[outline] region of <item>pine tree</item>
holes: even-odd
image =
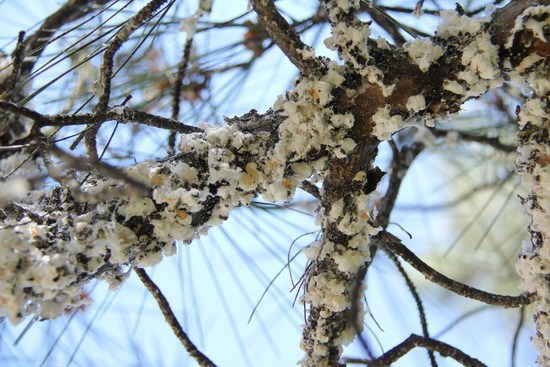
[[[338,366],[354,363],[387,367],[415,347],[426,348],[432,366],[438,365],[434,352],[468,366],[484,366],[477,358],[430,335],[420,296],[401,263],[407,263],[429,280],[459,295],[503,308],[520,308],[532,304],[536,330],[532,337],[541,367],[550,363],[550,273],[550,181],[548,32],[550,21],[548,1],[516,0],[493,11],[466,7],[437,11],[420,1],[407,8],[350,0],[324,0],[303,20],[282,12],[278,1],[251,0],[251,12],[225,22],[208,22],[212,1],[200,0],[194,13],[178,19],[180,1],[154,0],[137,5],[132,2],[69,0],[28,33],[21,32],[9,55],[4,54],[0,65],[1,157],[0,314],[15,325],[31,315],[50,320],[90,302],[86,288],[93,280],[104,280],[115,289],[134,271],[158,303],[168,323],[191,357],[202,367],[215,364],[195,346],[177,320],[164,295],[144,271],[225,221],[238,207],[254,205],[260,196],[265,202],[292,203],[300,189],[316,201],[317,238],[301,249],[308,261],[299,284],[307,315],[300,344],[304,354],[300,366]],[[451,147],[458,142],[478,144],[517,159],[513,169],[498,185],[519,174],[528,192],[521,198],[530,239],[524,241],[517,265],[523,293],[509,296],[486,292],[454,280],[432,268],[388,227],[403,179],[417,157],[434,146]],[[364,281],[375,258],[385,254],[405,278],[418,308],[422,329],[377,357],[362,334],[366,309]],[[244,76],[270,52],[282,53],[299,74],[285,94],[269,102],[270,109],[261,113],[254,109],[235,117],[225,117],[225,125],[193,122],[215,117],[222,79],[231,73]],[[494,136],[440,122],[459,113],[467,102],[482,99],[491,108],[507,117]],[[201,55],[201,35],[238,27],[242,40],[236,45]],[[433,34],[425,34],[420,26],[402,24],[394,15],[400,12],[441,18]],[[144,160],[135,161],[144,134],[162,131],[162,144]],[[306,45],[304,38],[325,25],[331,33],[323,42],[335,57],[321,56],[321,47]],[[185,34],[176,66],[165,39],[179,27]],[[364,346],[365,358],[342,359],[343,347],[356,340]],[[385,173],[375,163],[382,145],[391,147],[392,159]],[[117,141],[116,129],[128,128],[130,145]],[[372,37],[382,29],[389,37]],[[477,154],[473,147],[463,154]]]

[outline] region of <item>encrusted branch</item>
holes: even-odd
[[[540,367],[550,365],[550,188],[550,82],[550,40],[547,32],[550,27],[550,5],[528,8],[515,22],[506,48],[513,50],[518,47],[526,47],[532,51],[532,55],[516,55],[511,61],[519,78],[525,80],[531,86],[533,94],[517,112],[517,118],[520,129],[518,136],[519,144],[518,149],[519,155],[516,162],[516,171],[530,188],[529,194],[522,199],[524,210],[529,221],[528,229],[531,237],[529,241],[525,241],[516,268],[522,279],[521,289],[530,292],[537,292],[539,298],[535,304],[534,318],[536,326],[536,333],[532,339],[539,352],[537,362]]]
[[[151,266],[174,252],[173,241],[178,239],[188,242],[210,227],[223,221],[234,208],[251,202],[256,192],[263,191],[266,196],[288,197],[305,177],[294,177],[294,171],[288,167],[287,189],[280,180],[285,179],[286,164],[281,164],[280,168],[262,172],[272,159],[284,160],[284,156],[275,156],[270,132],[244,133],[234,125],[225,128],[211,127],[202,132],[183,136],[179,146],[181,154],[168,160],[159,162],[144,162],[123,171],[123,175],[140,184],[145,190],[129,190],[133,186],[125,179],[91,177],[75,191],[65,187],[52,190],[36,190],[27,196],[13,198],[13,202],[0,208],[1,229],[0,264],[0,314],[8,316],[12,322],[17,322],[31,312],[46,318],[57,317],[65,308],[83,303],[80,295],[85,284],[93,278],[105,278],[114,285],[123,280],[127,265]],[[0,176],[10,178],[0,184],[6,193],[22,177],[39,177],[43,175],[41,167],[22,152],[0,162]],[[256,121],[262,119],[274,130],[281,122],[281,117],[273,113],[253,116]],[[233,151],[239,151],[238,160]]]
[[[175,251],[174,239],[188,243],[225,220],[236,207],[249,204],[258,193],[270,201],[289,201],[300,184],[320,199],[321,238],[303,250],[310,262],[305,277],[303,300],[310,311],[303,331],[304,367],[338,367],[343,346],[352,341],[363,316],[360,276],[367,270],[376,243],[405,260],[431,280],[461,295],[504,307],[518,307],[536,301],[537,345],[541,351],[540,364],[548,363],[548,282],[549,204],[548,83],[548,5],[530,8],[528,0],[513,2],[490,18],[473,18],[456,11],[445,11],[434,37],[411,40],[399,48],[382,40],[369,40],[369,24],[357,18],[360,1],[324,0],[332,34],[325,44],[337,52],[344,64],[317,58],[282,17],[272,1],[256,0],[252,3],[266,31],[303,74],[267,114],[250,113],[229,119],[226,127],[205,126],[201,129],[186,126],[172,119],[161,118],[121,106],[109,108],[114,56],[134,31],[148,21],[165,1],[152,0],[124,25],[105,52],[97,87],[98,103],[92,114],[46,115],[10,102],[0,102],[1,109],[31,118],[35,123],[34,131],[43,126],[88,125],[86,140],[90,163],[98,159],[94,138],[104,121],[138,122],[183,133],[178,145],[179,154],[159,162],[143,162],[127,168],[119,178],[92,176],[76,192],[67,185],[50,190],[14,191],[22,178],[44,176],[44,164],[51,170],[55,167],[46,151],[43,160],[30,159],[23,149],[0,161],[1,189],[12,189],[16,194],[0,208],[1,233],[0,260],[0,316],[7,315],[15,324],[31,313],[44,318],[58,317],[65,308],[82,304],[83,287],[92,279],[105,278],[114,286],[123,281],[132,267],[152,266]],[[373,165],[380,140],[388,140],[411,119],[420,119],[432,127],[436,118],[458,112],[464,102],[502,85],[508,79],[533,86],[535,92],[518,114],[521,129],[518,170],[533,189],[523,203],[530,218],[531,241],[527,244],[519,268],[527,292],[517,297],[496,295],[465,286],[433,270],[393,236],[382,230],[388,223],[400,182],[399,172],[404,172],[411,160],[397,151],[394,172],[380,218],[375,218],[371,194],[381,178]],[[482,366],[480,362],[443,343],[415,335],[370,364],[390,364],[416,346],[426,347],[469,366]],[[143,190],[130,190],[126,176],[142,185]],[[308,180],[313,177],[324,184],[318,192]]]

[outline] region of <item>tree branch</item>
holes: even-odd
[[[449,357],[467,367],[487,367],[485,364],[454,347],[446,343],[433,339],[413,334],[401,343],[385,353],[380,357],[374,360],[369,361],[365,361],[369,367],[384,367],[389,366],[402,357],[415,347],[421,347],[437,352],[444,357]]]
[[[132,33],[143,25],[152,18],[156,10],[168,0],[152,0],[142,8],[131,18],[126,21],[125,26],[117,32],[114,39],[108,46],[105,51],[100,69],[100,75],[96,85],[98,102],[94,108],[94,112],[105,113],[109,104],[111,92],[111,86],[114,75],[113,69],[114,65],[114,57],[123,44],[128,41]],[[96,137],[101,124],[95,124],[86,130],[84,134],[85,143],[88,154],[92,160],[99,160],[96,145]]]
[[[304,75],[321,75],[327,70],[326,66],[319,58],[315,57],[314,50],[302,42],[299,36],[286,21],[276,8],[273,0],[252,0],[251,3],[254,10],[257,14],[261,24],[267,31],[272,39],[288,58],[298,69]]]
[[[529,304],[535,301],[539,297],[534,293],[524,293],[518,296],[512,296],[498,295],[473,288],[451,279],[438,272],[419,259],[413,252],[403,245],[399,239],[388,232],[385,231],[376,236],[377,242],[390,252],[396,254],[425,276],[429,280],[459,295],[489,304],[506,308],[521,307]]]
[[[207,367],[216,367],[216,365],[194,345],[181,326],[173,312],[167,300],[157,285],[153,282],[144,269],[140,268],[135,268],[134,271],[150,293],[154,297],[158,304],[159,308],[164,316],[167,323],[172,329],[174,333],[178,338],[189,354],[200,366]]]
[[[395,254],[388,252],[388,255],[397,268],[399,272],[405,281],[410,292],[413,297],[416,304],[421,325],[423,337],[428,338],[430,337],[429,333],[427,319],[425,310],[422,301],[414,284],[401,264]],[[437,367],[437,363],[434,355],[432,350],[428,348],[428,355],[432,367]]]
[[[20,114],[34,121],[38,127],[53,126],[70,126],[100,124],[109,121],[115,121],[123,123],[139,123],[150,126],[185,134],[203,131],[200,128],[183,124],[178,121],[122,106],[114,107],[103,113],[68,114],[48,115],[44,115],[26,107],[15,104],[11,102],[0,101],[0,108],[14,113]]]

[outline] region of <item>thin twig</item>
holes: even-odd
[[[400,257],[425,276],[429,280],[459,295],[486,303],[487,304],[508,308],[522,307],[533,302],[538,296],[534,293],[526,293],[516,296],[498,295],[477,289],[451,279],[433,269],[416,256],[414,253],[401,243],[400,239],[396,237],[388,232],[385,231],[375,237],[384,248]]]
[[[370,347],[360,331],[360,323],[364,320],[360,320],[358,316],[359,312],[360,297],[360,293],[364,279],[366,275],[368,268],[372,262],[372,261],[362,266],[359,270],[355,276],[355,282],[352,290],[351,297],[352,300],[349,315],[350,319],[349,322],[354,328],[356,336],[367,355],[372,358],[374,355]]]
[[[193,42],[193,37],[186,40],[183,52],[182,57],[178,66],[178,69],[173,91],[172,120],[179,120],[180,104],[181,94],[182,90],[183,82],[188,66],[192,48]],[[168,156],[174,155],[175,151],[176,134],[175,132],[171,132],[168,139]]]
[[[391,173],[389,179],[389,183],[387,191],[385,195],[378,206],[378,212],[375,225],[384,228],[388,226],[391,213],[392,213],[402,183],[406,173],[412,164],[414,160],[421,152],[424,148],[424,144],[415,144],[409,147],[404,147],[400,152],[393,140],[389,141],[393,154],[393,158],[391,166]]]
[[[10,93],[14,89],[20,75],[21,68],[25,50],[24,43],[25,31],[19,32],[17,44],[15,49],[12,54],[13,64],[13,68],[11,73],[6,82],[5,93]]]
[[[385,353],[379,358],[367,362],[369,367],[376,367],[389,366],[402,357],[415,347],[422,347],[437,352],[444,357],[450,357],[467,367],[486,367],[485,364],[463,352],[457,348],[448,344],[434,339],[424,337],[413,334],[401,343]]]
[[[99,124],[108,121],[116,121],[122,123],[130,123],[134,122],[171,131],[175,131],[183,134],[197,132],[202,132],[200,128],[183,124],[177,121],[130,108],[123,106],[118,106],[110,109],[104,113],[65,114],[49,115],[44,115],[26,107],[15,104],[11,102],[0,101],[0,109],[20,114],[34,121],[39,127],[52,126],[67,126]]]
[[[125,26],[118,31],[114,39],[109,45],[105,51],[102,64],[100,69],[99,88],[99,101],[95,108],[96,111],[106,110],[109,103],[111,90],[111,84],[113,76],[114,57],[118,51],[126,41],[128,41],[132,33],[152,18],[155,11],[168,0],[152,0],[135,14],[133,17],[127,20]]]
[[[515,331],[514,334],[511,353],[511,367],[515,367],[516,366],[515,361],[519,336],[520,332],[525,320],[525,308],[522,308],[518,311],[520,311],[520,317]]]
[[[208,357],[198,350],[198,349],[189,338],[181,326],[174,314],[166,298],[158,287],[147,274],[145,270],[141,268],[135,268],[134,270],[139,278],[157,302],[161,311],[164,316],[166,321],[187,351],[191,357],[193,357],[200,366],[214,367],[216,366]]]
[[[172,115],[172,119],[178,120],[179,116],[181,94],[183,82],[186,73],[190,58],[193,43],[193,39],[191,38],[186,40],[183,52],[182,57],[179,64],[175,82],[174,85],[173,96]]]
[[[414,284],[401,264],[398,259],[396,255],[390,252],[386,253],[397,268],[399,272],[404,279],[410,292],[414,299],[417,307],[421,324],[423,336],[428,338],[430,337],[428,329],[428,325],[427,321],[426,314],[422,301]],[[432,367],[437,367],[437,362],[436,362],[434,354],[432,350],[428,349],[428,354],[430,361]]]
[[[514,152],[518,147],[501,143],[499,137],[490,137],[481,135],[477,135],[472,133],[455,131],[448,131],[436,129],[430,129],[432,134],[437,137],[446,137],[450,133],[457,134],[459,138],[464,141],[472,142],[476,142],[482,144],[490,146],[496,149],[507,153]]]
[[[93,111],[101,113],[107,111],[110,99],[112,81],[114,74],[113,69],[115,56],[118,51],[129,39],[132,33],[143,25],[152,18],[156,10],[168,0],[152,0],[141,9],[131,18],[127,20],[125,26],[118,31],[114,39],[109,45],[105,51],[102,63],[100,69],[100,75],[97,86],[98,92],[97,92],[99,100]],[[84,136],[86,148],[91,160],[98,160],[96,137],[101,125],[98,123],[91,128],[86,130]]]
[[[0,109],[19,114],[32,120],[39,124],[43,124],[43,126],[47,126],[50,120],[46,116],[39,113],[33,110],[23,106],[20,106],[14,103],[6,101],[0,101]]]

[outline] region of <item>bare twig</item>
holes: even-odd
[[[25,51],[24,43],[25,31],[20,31],[18,37],[17,45],[12,54],[13,64],[13,68],[11,73],[6,82],[5,91],[6,93],[10,93],[14,89],[19,77],[21,69]]]
[[[359,304],[361,297],[361,291],[364,279],[366,275],[368,268],[372,262],[372,260],[360,268],[355,277],[355,281],[351,296],[352,301],[350,311],[350,318],[349,322],[354,328],[356,336],[364,350],[369,357],[373,358],[374,355],[370,347],[365,339],[361,333],[361,329],[360,325],[363,320],[360,320],[358,316],[359,312]],[[376,251],[375,247],[370,248]]]
[[[422,301],[414,284],[399,261],[396,255],[388,251],[388,256],[397,268],[399,272],[404,279],[410,292],[414,299],[417,307],[422,329],[423,337],[430,338],[427,321],[426,314]],[[437,363],[433,351],[430,349],[428,349],[428,355],[432,367],[437,367]]]
[[[511,367],[515,367],[516,366],[515,359],[517,351],[518,340],[521,329],[523,326],[525,319],[525,308],[521,308],[519,311],[520,315],[514,334],[511,353]]]
[[[111,85],[113,74],[114,59],[115,55],[122,46],[129,38],[134,31],[151,19],[155,11],[168,0],[152,0],[125,23],[125,26],[118,31],[114,39],[109,45],[105,51],[102,64],[100,69],[99,88],[99,101],[95,108],[96,111],[102,111],[106,110],[109,102],[111,90]]]
[[[404,147],[400,152],[398,149],[394,141],[390,141],[390,145],[393,153],[393,158],[391,166],[391,172],[389,180],[388,190],[378,206],[378,212],[375,225],[384,228],[388,226],[390,216],[392,212],[403,180],[408,169],[418,155],[423,150],[424,146],[421,144],[415,144],[409,147]]]
[[[33,110],[23,106],[20,106],[14,103],[6,101],[0,101],[0,109],[11,112],[19,114],[30,119],[34,121],[38,124],[43,124],[43,126],[47,126],[50,120],[46,116],[39,113]]]
[[[102,64],[100,68],[100,76],[96,86],[99,100],[93,112],[106,112],[110,99],[112,79],[114,75],[113,69],[114,65],[114,57],[123,44],[128,41],[132,33],[143,25],[152,18],[156,10],[168,0],[152,0],[126,22],[125,26],[118,31],[114,39],[109,45],[105,51]],[[85,132],[85,143],[88,154],[91,159],[98,160],[96,141],[96,136],[100,128],[100,124],[96,124]]]
[[[306,192],[308,193],[320,201],[322,200],[322,196],[318,187],[311,183],[310,181],[304,180],[302,182],[300,187]]]
[[[161,311],[164,316],[166,321],[172,329],[174,333],[178,338],[189,354],[201,366],[214,367],[216,366],[208,357],[198,350],[198,349],[189,338],[181,326],[174,314],[166,298],[158,287],[147,274],[145,270],[141,268],[135,268],[134,270],[139,278],[157,302]]]
[[[183,82],[189,62],[192,47],[193,43],[193,39],[191,38],[186,40],[183,52],[182,57],[179,64],[175,82],[174,85],[173,96],[172,115],[172,119],[178,120],[180,108],[180,103],[182,87]]]
[[[501,143],[498,137],[489,137],[481,135],[471,134],[473,133],[464,132],[452,131],[453,134],[458,134],[459,138],[464,141],[475,142],[486,145],[490,146],[498,150],[508,153],[516,151],[516,146],[508,145]],[[445,137],[450,131],[441,130],[437,129],[431,129],[432,134],[437,137]]]
[[[181,94],[183,82],[187,69],[190,57],[192,47],[193,43],[193,39],[189,37],[186,41],[183,52],[182,57],[179,64],[176,79],[174,85],[173,95],[172,116],[172,120],[178,120],[179,116]],[[175,151],[176,133],[172,131],[169,136],[168,143],[168,154],[173,155]]]
[[[375,237],[384,248],[400,257],[420,272],[429,280],[459,295],[486,303],[487,304],[508,308],[521,307],[532,303],[538,296],[534,293],[524,293],[518,296],[514,296],[498,295],[477,289],[451,279],[436,271],[421,260],[414,253],[401,243],[400,239],[396,237],[388,232],[385,231]]]
[[[273,40],[288,58],[300,71],[303,75],[319,74],[323,74],[327,67],[319,59],[315,57],[312,49],[301,41],[299,36],[283,17],[276,8],[272,0],[254,0],[250,3],[257,14],[260,22],[267,31]]]
[[[443,342],[433,339],[413,334],[401,343],[385,353],[380,357],[371,361],[366,361],[369,367],[376,367],[389,366],[402,357],[415,347],[421,347],[438,352],[441,356],[452,358],[466,367],[487,367],[482,362],[468,355],[457,348]]]
[[[123,106],[114,107],[103,113],[66,114],[48,115],[44,115],[26,107],[15,104],[11,102],[0,101],[0,109],[20,114],[34,121],[39,127],[50,126],[65,126],[84,125],[99,124],[108,121],[116,121],[122,123],[128,123],[135,122],[150,126],[185,134],[202,131],[202,129],[196,127],[183,124],[177,121],[130,108]]]

